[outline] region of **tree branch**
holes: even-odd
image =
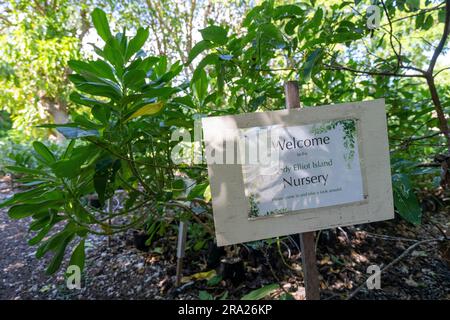
[[[441,53],[443,49],[447,39],[450,32],[450,0],[446,0],[446,5],[445,10],[446,10],[444,27],[443,34],[439,43],[435,51],[434,52],[430,62],[429,68],[428,68],[427,72],[431,77],[438,57]]]

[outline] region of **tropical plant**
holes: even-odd
[[[14,196],[2,203],[1,207],[10,206],[8,213],[13,220],[31,217],[30,232],[36,232],[29,245],[39,245],[35,255],[40,258],[49,252],[55,253],[46,271],[51,274],[59,269],[68,245],[75,243],[70,264],[76,264],[83,269],[85,241],[88,234],[109,235],[134,227],[140,227],[164,215],[166,206],[177,206],[194,215],[189,207],[171,201],[186,192],[186,186],[183,178],[192,177],[198,179],[202,173],[202,169],[174,165],[171,160],[171,147],[178,141],[171,141],[171,127],[181,125],[188,128],[193,126],[190,113],[194,109],[189,98],[180,94],[189,87],[184,83],[172,85],[183,66],[178,62],[169,65],[166,57],[146,56],[141,49],[149,35],[148,29],[139,28],[134,37],[127,36],[125,31],[112,35],[105,13],[99,9],[92,11],[92,21],[105,46],[101,48],[94,46],[98,59],[85,61],[71,60],[68,64],[74,72],[68,77],[77,89],[70,96],[72,102],[78,106],[77,112],[72,115],[72,121],[65,124],[48,124],[40,126],[56,130],[71,142],[60,155],[54,153],[44,144],[37,141],[33,143],[36,159],[40,165],[39,170],[22,166],[7,166],[9,170],[23,175],[21,181],[31,188]],[[122,208],[114,211],[108,202],[119,190],[127,194]],[[186,215],[180,215],[175,210],[173,218],[186,219]],[[96,206],[89,200],[96,197]]]

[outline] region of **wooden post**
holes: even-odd
[[[180,221],[178,233],[177,254],[177,258],[176,279],[176,286],[178,287],[181,283],[182,273],[183,263],[183,259],[185,255],[186,242],[188,223],[186,222]]]
[[[306,296],[306,300],[320,300],[319,283],[319,275],[317,267],[317,262],[315,250],[314,232],[300,233],[301,250]],[[285,85],[285,91],[286,109],[293,109],[301,107],[300,103],[298,81],[288,81]]]

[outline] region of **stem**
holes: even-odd
[[[435,84],[434,78],[432,75],[428,74],[426,77],[427,82],[435,109],[439,123],[439,127],[443,135],[444,134],[445,135],[449,152],[450,152],[450,139],[448,122],[444,113],[438,93]]]

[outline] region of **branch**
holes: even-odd
[[[440,73],[446,70],[449,70],[450,68],[450,67],[446,67],[442,69],[437,72],[432,76],[435,77]]]
[[[438,5],[434,7],[426,9],[423,9],[414,14],[396,19],[390,21],[393,23],[407,19],[412,18],[421,14],[424,13],[432,11],[441,9],[444,4],[445,6],[445,2],[443,2]],[[385,25],[381,25],[381,27],[387,26],[389,24],[383,24]]]
[[[391,72],[385,72],[367,71],[354,69],[339,65],[334,66],[325,64],[324,67],[329,70],[342,70],[351,72],[359,74],[364,74],[374,76],[387,76],[411,78],[414,77],[422,77],[420,78],[426,77],[422,74],[402,74]]]
[[[450,32],[450,0],[446,0],[446,5],[445,10],[446,10],[444,27],[443,34],[439,43],[437,47],[432,56],[429,67],[427,71],[428,75],[432,75],[438,56],[440,55],[443,49],[447,39]]]
[[[390,17],[386,6],[383,0],[381,0],[381,2],[382,6],[387,18],[389,27],[389,39],[391,47],[397,59],[397,65],[395,71],[399,71],[401,64],[401,42],[396,38],[397,41],[399,45],[399,51],[397,52],[393,42],[394,35],[393,34],[393,29],[392,22]]]
[[[439,127],[441,131],[445,136],[447,140],[447,145],[450,152],[450,132],[448,124],[445,113],[442,107],[441,103],[436,87],[434,79],[432,75],[432,70],[428,69],[426,77],[427,83],[428,84],[433,103],[435,105],[435,109],[439,123]],[[450,8],[450,0],[447,0],[449,4]],[[450,10],[446,11],[450,13]]]

